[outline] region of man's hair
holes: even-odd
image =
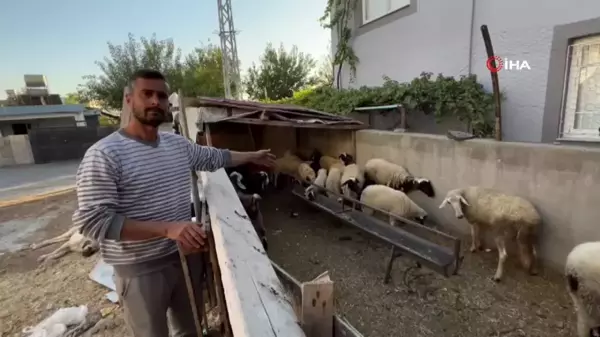
[[[163,74],[159,71],[151,69],[139,69],[132,74],[129,80],[129,89],[132,90],[135,82],[136,80],[141,78],[144,79],[153,79],[166,81],[166,79]]]

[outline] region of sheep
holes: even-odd
[[[327,174],[327,170],[323,168],[322,168],[318,170],[316,179],[315,179],[313,184],[306,188],[305,193],[305,197],[310,200],[314,200],[316,196],[315,195],[315,190],[316,192],[320,192],[322,191],[317,191],[319,186],[320,187],[325,187],[326,180],[328,175]]]
[[[342,161],[333,157],[327,156],[322,154],[319,150],[315,149],[310,159],[311,161],[311,167],[316,171],[321,168],[324,168],[329,171],[333,166],[339,166],[343,165]]]
[[[516,239],[519,250],[519,254],[522,266],[532,275],[537,274],[537,253],[535,245],[538,229],[541,225],[541,217],[531,202],[521,197],[508,195],[492,189],[475,186],[463,188],[449,191],[439,207],[440,209],[449,204],[454,209],[455,215],[459,220],[465,217],[471,226],[472,243],[469,251],[474,252],[482,248],[480,231],[480,227],[487,227],[494,231],[495,242],[498,249],[499,259],[497,269],[492,280],[499,282],[503,275],[504,265],[507,258],[506,245],[506,239],[514,239],[516,232]]]
[[[565,271],[565,275],[567,286],[567,290],[572,299],[577,315],[577,337],[600,336],[600,262],[597,257],[600,256],[600,242],[587,242],[578,245],[571,250],[566,259]]]
[[[329,191],[339,194],[341,191],[341,187],[340,183],[342,175],[343,165],[342,167],[336,166],[335,166],[331,168],[330,169],[327,176],[325,184],[325,188]],[[330,192],[326,192],[329,197],[333,196]]]
[[[577,315],[577,337],[600,336],[600,262],[597,262],[597,257],[600,252],[600,242],[587,242],[578,245],[571,250],[566,259],[565,274],[567,290],[572,299]]]
[[[296,175],[294,176],[299,182],[304,183],[312,183],[314,182],[316,178],[316,174],[315,172],[310,165],[310,163],[303,162],[298,165]]]
[[[340,185],[343,195],[347,198],[358,199],[361,193],[363,182],[364,184],[364,175],[362,171],[357,164],[352,164],[344,166],[344,167],[340,181]]]
[[[315,180],[316,176],[315,171],[311,167],[309,163],[304,162],[298,157],[292,154],[287,150],[283,157],[279,158],[275,160],[274,181],[276,187],[279,174],[285,174],[291,177],[296,179],[299,183],[311,183]]]
[[[84,257],[89,257],[99,251],[99,244],[95,241],[87,238],[80,233],[81,226],[73,226],[64,233],[56,237],[32,244],[28,247],[32,250],[36,250],[43,247],[57,243],[64,242],[60,247],[50,253],[42,255],[38,258],[38,262],[41,263],[51,260],[55,260],[60,258],[70,252],[75,252],[79,253]]]
[[[370,207],[376,208],[402,218],[414,220],[422,225],[427,217],[427,213],[403,192],[384,185],[371,185],[364,189],[360,196],[360,201],[368,207],[362,207],[362,212],[372,216],[374,212]],[[392,226],[397,226],[397,218],[390,216],[389,221]]]
[[[367,161],[365,165],[365,172],[369,179],[378,184],[382,184],[402,191],[408,193],[417,189],[421,191],[430,198],[435,198],[435,192],[429,179],[423,178],[417,178],[413,176],[403,167],[380,158],[374,158]]]
[[[260,209],[259,201],[262,199],[260,195],[256,194],[247,194],[238,192],[238,196],[260,240],[266,252],[268,249],[266,234],[266,230],[264,226],[263,218]]]
[[[286,151],[283,157],[277,158],[275,161],[275,165],[273,173],[273,183],[276,188],[279,182],[278,179],[280,174],[284,174],[291,177],[295,177],[297,173],[298,168],[301,163],[303,163],[300,158],[292,154],[288,151]]]

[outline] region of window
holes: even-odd
[[[562,137],[567,138],[592,139],[596,139],[600,140],[600,35],[575,40],[569,47],[565,80],[565,88],[563,96],[564,104],[563,110]]]
[[[362,20],[363,24],[373,21],[392,12],[408,6],[410,4],[410,0],[362,0],[362,12],[363,16]]]

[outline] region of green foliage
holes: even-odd
[[[64,102],[64,104],[85,104],[86,102],[87,101],[78,94],[80,93],[70,93],[66,94],[63,100]]]
[[[482,85],[478,83],[475,75],[461,77],[457,79],[453,77],[447,77],[440,74],[436,78],[432,78],[433,73],[423,73],[408,83],[400,83],[384,76],[384,84],[379,87],[362,87],[358,89],[345,89],[339,90],[325,86],[297,91],[291,98],[275,101],[276,103],[295,104],[330,113],[341,114],[347,114],[351,112],[357,107],[403,104],[408,112],[420,111],[427,114],[433,114],[438,121],[447,117],[455,118],[468,125],[472,128],[474,134],[480,137],[490,137],[493,133],[493,114],[494,110],[493,95],[485,91]]]
[[[105,104],[104,108],[120,109],[122,104],[123,88],[128,85],[129,77],[137,70],[143,68],[149,68],[161,71],[166,78],[172,92],[181,89],[185,95],[223,96],[223,86],[221,53],[219,48],[211,44],[196,49],[183,60],[180,50],[176,48],[172,39],[160,40],[154,34],[150,39],[142,37],[138,40],[130,33],[128,39],[123,45],[118,45],[108,42],[109,55],[101,61],[96,62],[101,71],[101,75],[93,75],[85,76],[86,84],[79,86],[78,94],[87,101],[98,101]]]
[[[337,39],[336,52],[333,59],[334,66],[337,66],[336,86],[339,90],[342,87],[341,82],[341,72],[344,64],[348,64],[350,68],[351,82],[354,78],[356,73],[356,66],[359,61],[351,45],[352,30],[348,27],[348,23],[353,19],[353,15],[358,2],[357,0],[327,0],[327,4],[323,16],[319,19],[324,28],[331,29],[336,33]]]
[[[248,69],[248,73],[245,84],[247,94],[253,99],[266,99],[277,100],[292,96],[294,91],[299,90],[311,83],[313,80],[310,75],[315,65],[315,62],[310,55],[299,52],[295,45],[288,53],[282,44],[277,50],[269,43],[266,47],[263,54],[260,58],[260,63],[258,67],[254,64]]]
[[[118,126],[119,124],[119,120],[114,118],[107,117],[107,116],[102,115],[100,116],[99,117],[99,125],[102,126]]]

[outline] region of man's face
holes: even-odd
[[[169,106],[166,81],[158,79],[147,79],[139,78],[134,83],[133,88],[133,92],[127,95],[126,99],[133,115],[138,121],[145,125],[157,127],[166,120]]]

